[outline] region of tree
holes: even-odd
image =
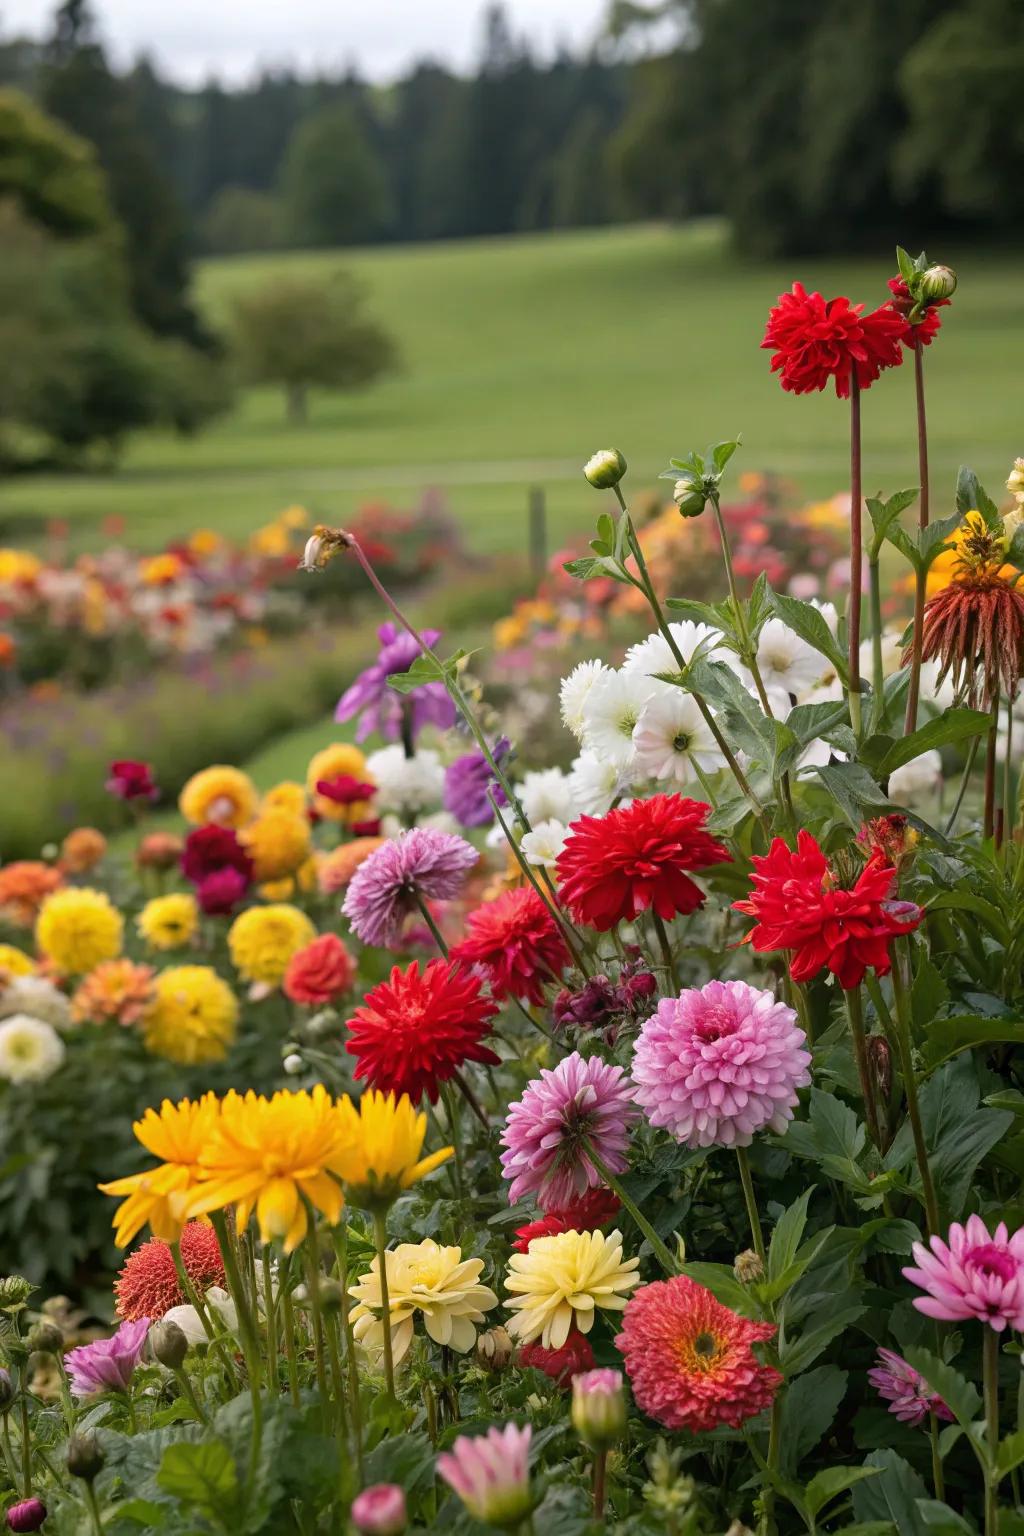
[[[283,215],[279,201],[270,194],[236,186],[221,188],[214,198],[203,220],[202,229],[204,244],[209,250],[220,253],[251,252],[275,249],[283,243]]]
[[[0,199],[13,198],[27,217],[60,235],[74,236],[95,234],[111,228],[113,222],[104,179],[91,146],[46,116],[26,97],[13,90],[0,90]]]
[[[306,421],[308,393],[313,386],[336,391],[358,390],[398,366],[397,348],[389,334],[364,313],[365,290],[351,274],[339,271],[328,281],[282,277],[235,302],[233,331],[235,346],[244,375],[253,383],[271,383],[284,387],[288,418],[297,425]]]
[[[290,236],[295,243],[317,246],[347,245],[380,237],[386,232],[392,215],[392,200],[382,161],[364,135],[350,107],[339,103],[318,111],[299,125],[290,143],[285,162],[282,185]]]

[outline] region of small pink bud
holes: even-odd
[[[408,1519],[404,1492],[398,1485],[383,1483],[369,1486],[358,1495],[351,1506],[351,1519],[358,1536],[400,1536],[407,1528]]]
[[[13,1532],[36,1532],[43,1524],[47,1515],[46,1507],[39,1498],[30,1498],[10,1507],[7,1512],[7,1526]]]
[[[621,1436],[626,1426],[626,1410],[622,1374],[614,1369],[600,1368],[573,1377],[571,1417],[575,1429],[585,1443],[595,1449],[605,1448]]]

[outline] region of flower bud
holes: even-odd
[[[594,487],[600,489],[610,489],[616,486],[626,473],[627,465],[624,456],[616,449],[598,451],[584,464],[583,472],[588,482]]]
[[[693,481],[688,479],[681,479],[676,481],[673,493],[673,498],[681,515],[685,517],[699,516],[704,510],[706,499],[703,489],[695,485]]]
[[[954,270],[945,265],[935,265],[926,269],[920,280],[920,295],[925,301],[933,303],[938,300],[950,298],[957,288],[957,276]]]
[[[681,1268],[686,1262],[686,1245],[685,1238],[679,1232],[675,1232],[676,1261]]]
[[[477,1339],[475,1354],[476,1363],[483,1369],[497,1373],[505,1369],[513,1359],[515,1348],[512,1338],[504,1327],[496,1326],[480,1334]]]
[[[150,1329],[148,1337],[152,1355],[159,1363],[172,1370],[178,1370],[182,1365],[188,1350],[189,1342],[186,1334],[178,1324],[165,1318]]]
[[[296,1052],[289,1052],[284,1058],[282,1064],[284,1072],[288,1075],[296,1075],[302,1071],[304,1066],[303,1056]]]
[[[73,1433],[69,1438],[66,1451],[66,1465],[71,1475],[90,1482],[97,1476],[104,1464],[105,1458],[95,1431],[87,1430]]]
[[[14,1402],[16,1394],[12,1378],[8,1370],[0,1367],[0,1414],[6,1413]]]
[[[399,1536],[407,1530],[408,1520],[404,1491],[396,1484],[382,1483],[368,1486],[353,1501],[350,1512],[352,1524],[359,1536]]]
[[[26,1342],[30,1351],[34,1353],[57,1354],[63,1352],[65,1340],[62,1330],[50,1320],[42,1319],[29,1331]]]
[[[759,1282],[764,1276],[764,1263],[755,1251],[748,1249],[737,1255],[734,1261],[734,1273],[737,1280],[742,1284],[749,1284]]]
[[[626,1409],[622,1374],[612,1369],[600,1368],[575,1376],[572,1381],[572,1397],[571,1416],[573,1425],[582,1440],[592,1449],[605,1449],[623,1434],[626,1424]]]
[[[20,1310],[36,1288],[21,1276],[13,1275],[0,1280],[0,1310]]]
[[[10,1531],[21,1533],[38,1531],[43,1524],[47,1515],[46,1507],[39,1498],[30,1498],[10,1507],[7,1512],[7,1525]]]
[[[344,1287],[338,1281],[331,1278],[322,1278],[319,1283],[319,1293],[320,1305],[323,1311],[328,1312],[340,1311],[344,1303],[345,1297]]]

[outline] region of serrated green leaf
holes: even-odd
[[[810,1185],[802,1195],[785,1210],[777,1222],[772,1235],[767,1258],[767,1276],[770,1281],[776,1280],[792,1265],[800,1245],[806,1224],[808,1206],[816,1186]]]
[[[982,1398],[975,1386],[952,1367],[931,1352],[919,1346],[907,1346],[904,1351],[905,1358],[924,1378],[931,1390],[939,1395],[965,1433],[973,1436],[973,1425],[982,1407]]]
[[[786,1378],[791,1379],[809,1367],[828,1346],[852,1323],[862,1316],[866,1309],[862,1304],[831,1310],[822,1319],[806,1327],[797,1338],[780,1340],[779,1349],[780,1366]]]
[[[998,507],[991,500],[978,480],[974,471],[967,466],[961,466],[958,472],[956,495],[956,501],[961,517],[971,510],[980,512],[989,528],[995,529],[1001,526],[1002,520]]]
[[[847,1390],[848,1374],[833,1365],[824,1365],[811,1370],[787,1385],[782,1402],[780,1444],[780,1469],[785,1477],[795,1474],[802,1458],[815,1447],[829,1430]]]
[[[731,1268],[713,1263],[693,1262],[682,1265],[681,1272],[710,1291],[720,1302],[747,1317],[757,1317],[757,1309],[753,1296],[736,1278]]]
[[[936,520],[918,533],[918,547],[924,567],[928,569],[934,562],[950,545],[951,536],[960,525],[962,520],[958,512],[944,519]]]
[[[228,1525],[236,1513],[239,1497],[239,1483],[234,1459],[227,1445],[222,1440],[206,1440],[201,1442],[177,1444],[168,1447],[161,1460],[156,1479],[159,1487],[172,1496]]]
[[[1024,1426],[1013,1432],[1000,1441],[997,1456],[997,1467],[1000,1477],[1005,1477],[1018,1466],[1024,1463]]]
[[[892,1521],[899,1536],[928,1536],[928,1529],[917,1502],[926,1496],[926,1489],[919,1476],[903,1458],[890,1449],[877,1449],[865,1457],[865,1465],[878,1468],[879,1476],[857,1486],[853,1491],[854,1514],[858,1520],[865,1521],[886,1518]]]
[[[866,503],[875,536],[870,542],[869,551],[871,558],[876,560],[889,528],[899,519],[902,514],[916,499],[919,493],[917,487],[897,492],[885,501],[878,498],[867,498]]]
[[[879,1475],[880,1468],[862,1466],[852,1468],[828,1467],[816,1474],[806,1486],[805,1499],[812,1516],[816,1516],[825,1507],[858,1483]]]

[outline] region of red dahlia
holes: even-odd
[[[880,851],[873,852],[852,886],[843,888],[815,838],[803,828],[798,834],[797,851],[792,851],[781,838],[775,838],[766,856],[754,856],[751,898],[733,903],[735,909],[758,919],[748,938],[758,952],[786,949],[792,951],[791,974],[794,981],[805,982],[827,966],[845,990],[859,986],[868,968],[883,976],[891,970],[890,940],[918,928],[924,913],[914,903],[890,899],[896,882],[896,872]]]
[[[731,860],[729,852],[704,829],[710,805],[677,795],[659,794],[596,818],[585,815],[571,825],[569,837],[556,863],[560,893],[575,920],[604,932],[650,908],[664,921],[699,909],[706,895],[686,872]]]
[[[530,886],[514,889],[479,907],[468,917],[465,937],[451,949],[451,958],[483,968],[495,997],[501,999],[512,996],[537,1004],[543,1003],[545,984],[558,980],[570,957],[560,930],[548,907]]]
[[[610,1190],[599,1187],[587,1191],[569,1207],[548,1212],[542,1217],[516,1230],[516,1236],[512,1246],[515,1250],[525,1253],[535,1238],[560,1234],[567,1231],[593,1231],[614,1219],[621,1208],[619,1200]]]
[[[593,1368],[595,1361],[593,1350],[589,1341],[580,1331],[574,1328],[570,1332],[564,1344],[557,1349],[543,1347],[539,1342],[532,1342],[522,1347],[519,1353],[518,1362],[520,1366],[540,1370],[561,1387],[568,1387],[575,1376]]]
[[[791,292],[780,295],[778,304],[771,308],[762,347],[774,351],[770,370],[778,372],[783,389],[796,393],[820,392],[832,378],[838,398],[849,397],[851,373],[855,370],[859,388],[864,389],[874,382],[885,368],[897,366],[902,360],[901,342],[908,323],[891,305],[885,305],[864,316],[862,304],[852,305],[845,296],[826,301],[819,292],[808,294],[801,283],[794,282]]]
[[[161,1239],[151,1238],[129,1254],[114,1286],[117,1314],[123,1321],[134,1322],[145,1317],[155,1321],[188,1299],[182,1289],[170,1246]],[[213,1226],[192,1220],[183,1227],[180,1240],[181,1257],[186,1272],[194,1288],[202,1296],[211,1286],[226,1286],[225,1271]]]
[[[415,1104],[425,1092],[436,1103],[441,1083],[448,1080],[467,1061],[496,1066],[501,1058],[481,1042],[497,1009],[493,1001],[482,994],[480,978],[456,964],[437,959],[430,962],[422,973],[416,961],[404,972],[398,967],[364,998],[364,1002],[349,1021],[348,1052],[359,1059],[354,1077],[366,1080],[373,1089],[399,1096],[406,1093]]]
[[[181,864],[183,875],[192,883],[199,884],[211,875],[229,867],[245,877],[247,882],[252,879],[253,861],[242,845],[235,831],[231,828],[209,823],[190,832],[185,841]]]

